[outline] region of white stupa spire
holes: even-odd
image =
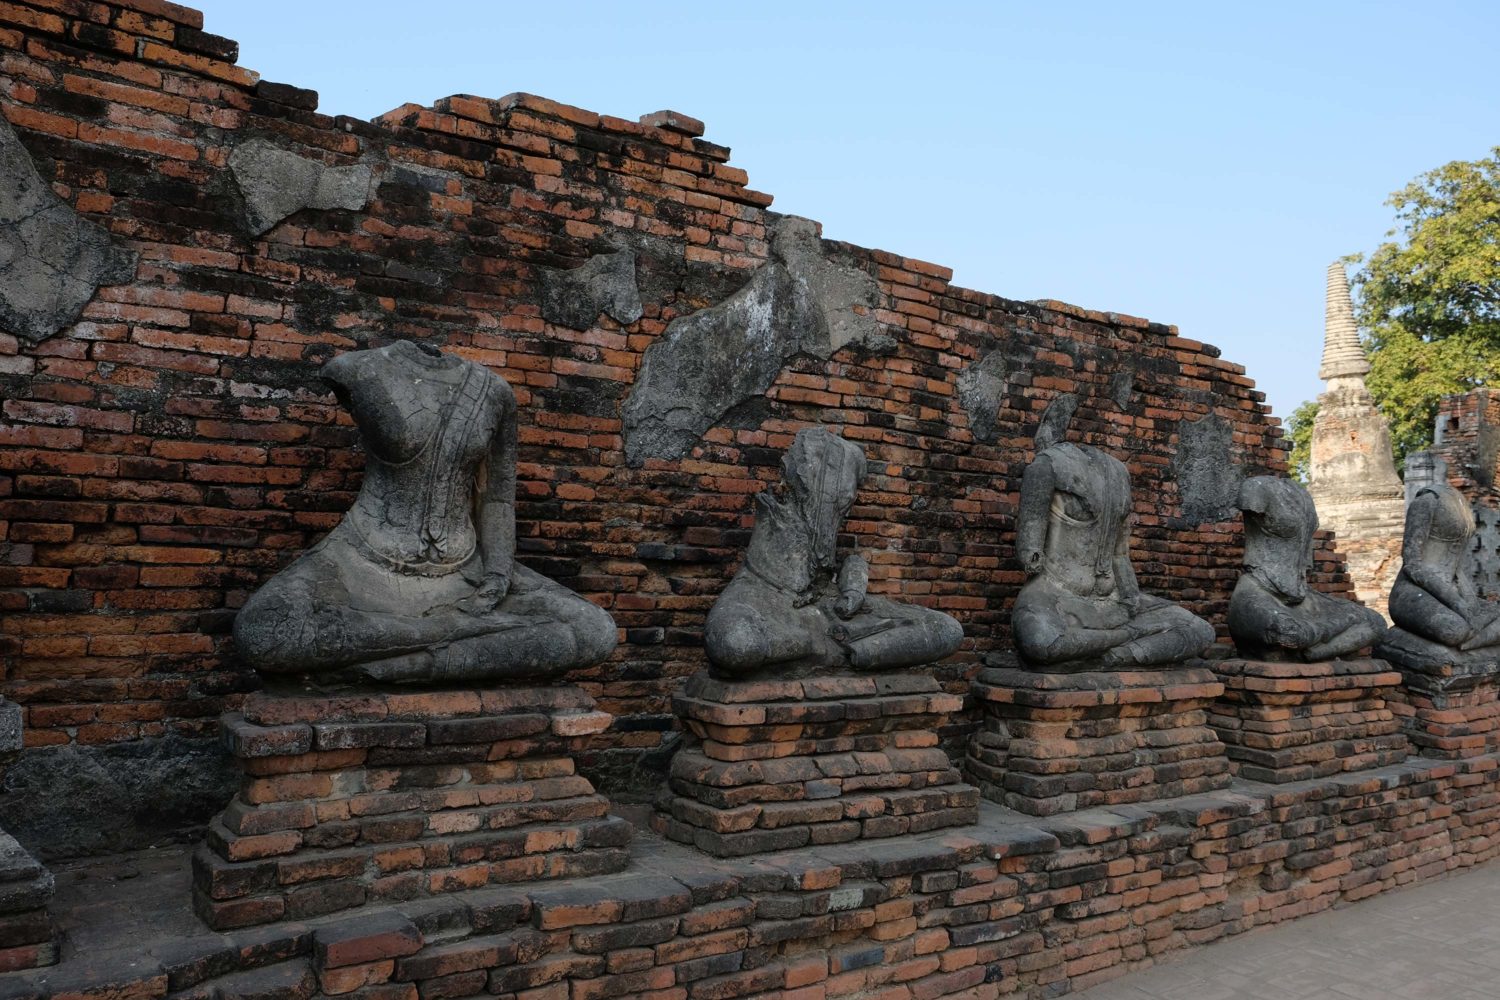
[[[1346,377],[1361,377],[1368,373],[1371,367],[1360,341],[1353,313],[1352,300],[1344,265],[1340,262],[1334,262],[1328,267],[1325,307],[1325,339],[1319,376],[1323,380]]]

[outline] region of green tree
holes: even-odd
[[[1305,485],[1309,480],[1308,471],[1310,460],[1310,448],[1313,424],[1320,405],[1315,401],[1305,401],[1295,409],[1288,420],[1287,429],[1287,436],[1291,444],[1289,460],[1289,470],[1292,476]]]
[[[1366,384],[1390,424],[1398,465],[1408,453],[1428,446],[1440,396],[1495,383],[1500,375],[1500,146],[1487,159],[1453,162],[1423,175],[1392,195],[1387,204],[1396,209],[1396,225],[1353,277],[1358,292],[1357,319],[1369,338],[1372,369]]]

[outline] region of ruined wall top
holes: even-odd
[[[1442,397],[1434,424],[1432,453],[1447,464],[1447,475],[1450,482],[1475,501],[1494,492],[1500,463],[1500,398],[1484,388]]]

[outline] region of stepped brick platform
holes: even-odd
[[[966,774],[990,800],[1035,816],[1206,792],[1226,787],[1232,778],[1223,745],[1208,724],[1208,708],[1224,689],[1211,670],[1200,665],[1170,669],[1127,672],[1046,673],[1011,667],[990,667],[978,675],[972,689],[984,712],[983,724],[971,741],[965,765]]]
[[[10,972],[50,965],[59,958],[59,942],[47,908],[54,891],[54,878],[12,837],[0,830],[0,972]]]
[[[188,909],[186,858],[170,849],[58,869],[57,912],[68,929],[69,953],[51,970],[0,975],[0,1000],[308,1000],[336,996],[378,1000],[496,995],[504,1000],[598,1000],[632,996],[648,1000],[985,999],[1062,996],[1152,964],[1192,946],[1289,921],[1500,857],[1500,760],[1492,755],[1457,761],[1415,759],[1389,767],[1275,786],[1237,779],[1229,790],[1035,819],[984,801],[975,825],[903,837],[815,847],[742,859],[718,859],[643,832],[630,846],[632,868],[622,874],[480,889],[224,933],[206,932]],[[124,864],[141,873],[131,880],[106,877]]]
[[[824,677],[782,681],[725,682],[700,673],[691,677],[673,705],[692,735],[692,743],[673,757],[669,781],[659,798],[652,826],[662,834],[722,858],[923,832],[975,822],[979,792],[962,779],[939,746],[935,727],[963,706],[961,697],[944,693],[933,678],[908,674]]]
[[[1412,745],[1426,757],[1454,759],[1490,753],[1500,748],[1500,661],[1471,656],[1466,662],[1434,662],[1426,649],[1410,650],[1403,633],[1395,628],[1376,652],[1389,660],[1402,676],[1401,688],[1392,696],[1391,709],[1397,714]]]
[[[1387,701],[1402,676],[1383,660],[1365,658],[1306,663],[1231,659],[1207,662],[1226,689],[1210,710],[1209,723],[1224,744],[1235,774],[1253,780],[1277,784],[1398,763],[1409,754],[1409,743]]]
[[[212,824],[194,859],[196,909],[216,930],[312,916],[375,902],[446,893],[491,884],[619,872],[626,864],[631,825],[608,814],[609,804],[573,766],[580,739],[606,729],[611,721],[580,688],[562,687],[414,693],[251,695],[241,715],[224,718],[224,739],[245,773],[239,794]]]

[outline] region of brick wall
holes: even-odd
[[[590,765],[621,786],[635,751],[657,747],[671,727],[669,691],[701,663],[700,623],[748,537],[751,495],[775,479],[779,452],[806,423],[830,424],[885,466],[868,480],[848,526],[871,556],[873,588],[944,609],[964,621],[969,641],[942,678],[956,685],[987,649],[1007,647],[1007,607],[1021,580],[1010,545],[1019,481],[1041,413],[1060,394],[1082,397],[1068,432],[1130,461],[1139,523],[1134,555],[1143,584],[1221,622],[1240,556],[1237,524],[1185,516],[1173,465],[1181,422],[1213,414],[1230,425],[1227,459],[1247,475],[1285,467],[1278,425],[1242,367],[1162,324],[1052,302],[1017,302],[951,285],[947,267],[829,241],[823,253],[878,280],[876,319],[895,347],[883,352],[848,346],[828,360],[794,357],[763,399],[738,408],[686,459],[625,466],[619,412],[645,350],[673,319],[723,300],[769,257],[770,200],[682,115],[627,121],[523,95],[404,106],[371,122],[316,113],[316,96],[234,65],[236,44],[204,32],[200,14],[159,0],[0,2],[0,107],[53,192],[139,256],[133,282],[100,288],[77,323],[36,344],[0,333],[0,606],[4,612],[0,693],[25,707],[27,752],[211,738],[219,711],[255,684],[227,644],[231,615],[256,585],[332,526],[352,499],[362,467],[351,423],[313,375],[336,352],[397,337],[425,339],[491,367],[514,385],[520,406],[520,556],[609,609],[625,639],[612,661],[577,677],[619,720]],[[375,177],[364,209],[304,210],[253,237],[227,161],[232,149],[255,138],[330,166],[369,165]],[[645,315],[625,328],[603,315],[585,332],[543,321],[539,269],[572,267],[620,245],[637,250]],[[1011,361],[990,443],[976,441],[956,389],[960,373],[997,349]],[[1345,587],[1330,556],[1322,565],[1325,585]]]
[[[1481,389],[1441,398],[1435,423],[1431,452],[1446,462],[1449,482],[1479,503],[1491,507],[1500,506],[1500,492],[1497,488],[1496,474],[1500,464],[1500,399],[1487,390]]]

